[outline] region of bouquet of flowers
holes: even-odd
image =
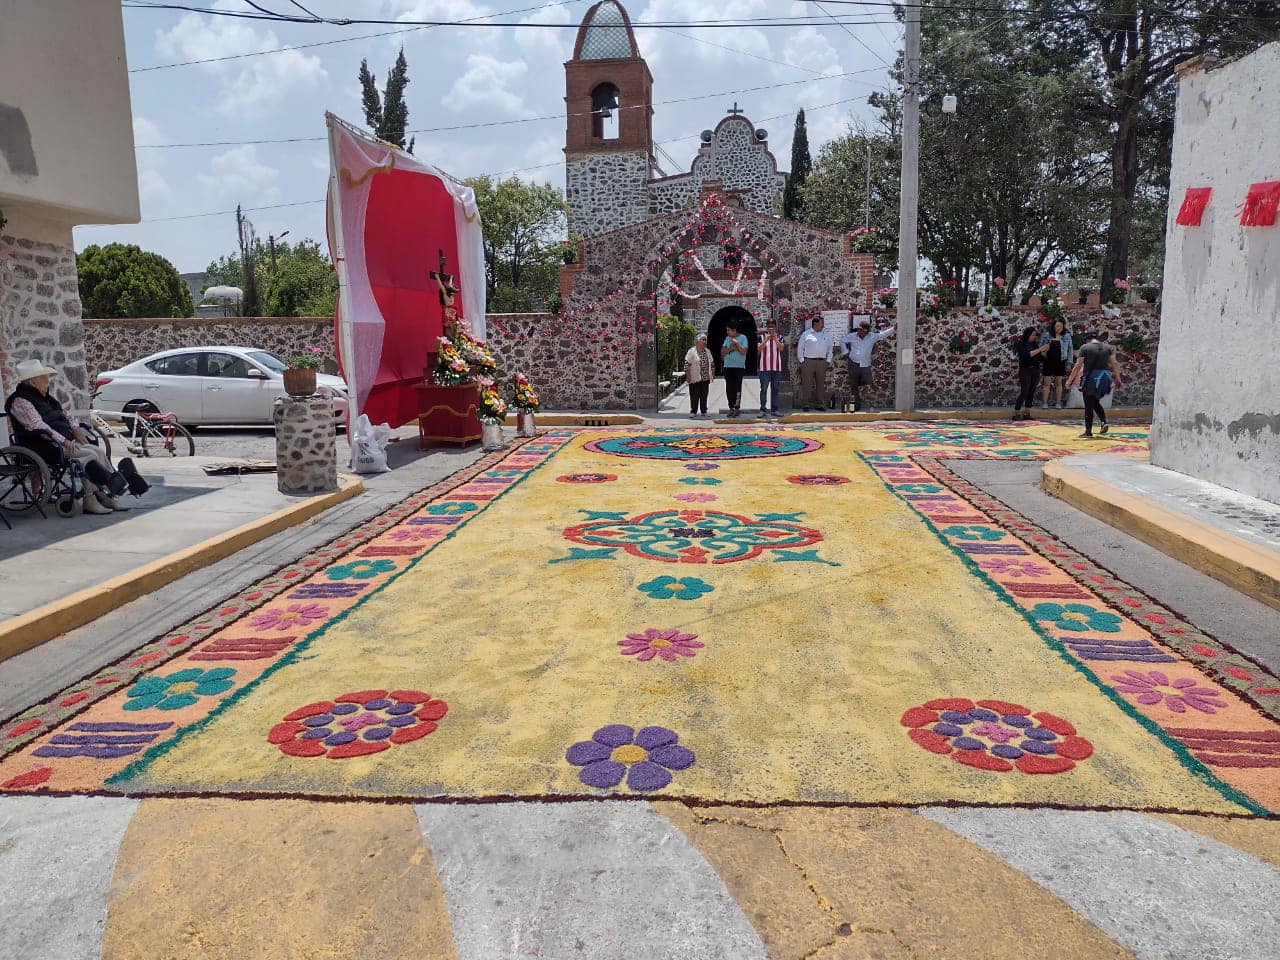
[[[951,337],[948,347],[949,353],[962,355],[969,353],[978,340],[977,336],[973,331],[963,330],[959,330]]]
[[[1128,281],[1124,279],[1116,279],[1113,282],[1111,291],[1108,298],[1109,305],[1120,306],[1124,304],[1131,286]]]
[[[921,299],[920,306],[927,315],[935,320],[942,319],[954,305],[954,298],[956,281],[940,281],[934,283],[931,287],[920,292]]]
[[[1041,303],[1039,311],[1039,318],[1047,325],[1051,326],[1054,321],[1064,317],[1064,312],[1060,295],[1058,288],[1059,282],[1056,277],[1051,276],[1041,281],[1039,292]]]
[[[435,383],[442,386],[458,386],[467,384],[472,381],[470,366],[465,358],[449,337],[439,337],[437,343],[437,361],[433,379]]]
[[[478,382],[481,386],[477,415],[482,422],[494,423],[501,422],[506,415],[508,410],[507,402],[503,399],[497,389],[495,382],[490,379],[482,379]]]
[[[886,287],[875,290],[873,296],[887,309],[891,309],[895,307],[897,296],[897,289],[892,287]]]
[[[497,373],[497,362],[489,348],[482,342],[476,339],[459,324],[455,324],[449,332],[452,342],[468,365],[472,379],[477,380],[491,379]]]
[[[515,384],[513,404],[520,412],[534,412],[538,410],[540,405],[539,397],[525,374],[518,372],[515,376]]]

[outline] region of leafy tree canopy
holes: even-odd
[[[285,241],[276,241],[276,266],[273,273],[269,247],[259,243],[255,245],[253,259],[255,276],[262,299],[265,316],[281,317],[296,316],[331,316],[335,310],[338,287],[337,278],[327,255],[316,241],[304,239],[292,245]],[[208,266],[206,287],[226,285],[244,288],[243,262],[238,252],[220,257]]]
[[[157,254],[145,251],[138,246],[114,243],[101,246],[92,244],[77,256],[79,286],[84,315],[101,318],[191,317],[194,312],[190,291],[171,262]]]
[[[488,308],[494,312],[521,312],[554,309],[558,299],[558,267],[563,261],[563,240],[566,228],[566,205],[560,190],[547,184],[526,183],[514,177],[500,181],[482,177],[467,181],[475,191],[483,225]]]

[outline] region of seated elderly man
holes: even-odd
[[[140,493],[146,489],[146,482],[138,477],[141,489],[124,476],[132,469],[132,461],[122,461],[125,475],[113,469],[104,449],[94,444],[89,432],[70,420],[58,400],[49,394],[50,376],[57,371],[33,359],[20,362],[16,369],[19,385],[6,400],[5,409],[19,443],[31,450],[52,466],[59,462],[57,447],[61,447],[67,457],[84,465],[85,478],[84,511],[93,514],[106,514],[130,509],[115,499],[128,488]]]

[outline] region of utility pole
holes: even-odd
[[[269,234],[269,245],[273,277],[277,271],[277,263],[275,245],[277,239],[283,240],[291,232],[287,230],[278,236]]]
[[[914,352],[916,330],[919,109],[920,0],[908,0],[905,9],[904,81],[900,200],[899,257],[896,342],[898,361],[896,373],[895,406],[900,413],[915,410]]]
[[[866,143],[866,170],[865,189],[864,212],[864,227],[870,229],[870,223],[871,201],[870,197],[871,187],[871,144],[869,138]]]

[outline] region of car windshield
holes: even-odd
[[[246,352],[247,356],[259,364],[277,373],[283,372],[287,366],[284,362],[269,352],[256,350]]]

